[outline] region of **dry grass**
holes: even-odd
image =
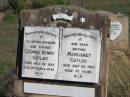
[[[121,50],[114,50],[116,51],[111,51],[110,54],[109,72],[109,76],[108,91],[108,95],[111,97],[130,97],[130,55],[125,53],[126,52],[122,52]]]

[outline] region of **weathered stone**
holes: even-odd
[[[103,14],[104,16],[104,14],[108,16],[112,23],[113,22],[120,22],[122,26],[122,30],[120,35],[115,39],[110,41],[110,49],[128,49],[129,39],[128,41],[129,37],[128,39],[129,35],[129,32],[128,34],[129,30],[129,29],[128,25],[129,26],[128,22],[129,24],[128,20],[128,16],[124,15],[120,13],[119,14],[115,14],[111,12],[107,11],[97,11],[97,13]]]
[[[112,44],[110,45],[111,47],[109,48],[114,49],[128,49],[128,40],[129,34],[128,33],[129,29],[128,25],[129,27],[128,17],[126,16],[116,15],[114,16],[110,16],[112,22],[117,21],[121,23],[122,25],[122,30],[121,34],[114,40],[109,42]]]
[[[107,15],[105,14],[100,14],[93,11],[86,10],[86,9],[73,6],[50,6],[48,7],[42,8],[35,10],[26,10],[21,12],[20,19],[21,22],[20,27],[20,34],[23,33],[22,30],[23,27],[28,26],[38,26],[51,27],[49,26],[58,27],[65,27],[63,28],[69,27],[87,29],[94,30],[98,30],[101,32],[102,36],[102,41],[101,56],[99,82],[98,84],[91,84],[87,83],[82,85],[88,87],[92,87],[96,89],[96,97],[106,97],[107,85],[107,70],[108,64],[107,66],[108,60],[107,62],[108,50],[108,38],[110,23],[110,21]],[[31,82],[31,80],[22,80],[16,79],[15,88],[16,86],[16,92],[15,92],[17,96],[22,96],[37,97],[41,97],[41,96],[41,95],[36,95],[36,96],[32,94],[24,94],[23,91],[23,82]],[[63,13],[69,16],[73,16],[74,17],[72,21],[64,20],[65,19],[56,20],[52,19],[53,14],[60,14]],[[18,65],[17,71],[18,69],[18,76],[20,72],[19,71],[20,69],[19,64],[21,64],[20,61],[21,60],[19,56],[17,62],[18,60],[17,67]],[[22,47],[21,41],[19,41],[18,54],[19,55],[22,53],[20,52]],[[58,83],[52,82],[48,82],[41,80],[43,81],[39,81],[39,83],[43,83],[60,84]],[[86,22],[82,23],[81,20],[82,17],[86,19]],[[52,97],[52,96],[43,95],[42,94],[42,97]],[[81,84],[76,84],[77,86],[81,86]],[[38,82],[33,80],[32,82]],[[59,97],[57,96],[53,96],[53,97]],[[76,85],[74,84],[69,84],[72,85]]]

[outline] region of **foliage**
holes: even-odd
[[[25,0],[8,0],[9,4],[14,11],[14,12],[19,14],[21,10],[25,8]]]
[[[44,7],[48,5],[47,2],[47,0],[33,0],[32,3],[33,8],[37,8]]]
[[[70,0],[32,0],[32,7],[35,8],[39,8],[44,7],[50,5],[69,5],[70,4]]]

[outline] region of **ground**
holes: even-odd
[[[130,74],[130,53],[126,51],[118,50],[111,50],[110,52],[110,56],[109,59],[110,57],[109,61],[110,59],[109,64],[109,73],[108,82],[109,80],[108,85],[108,94],[112,96],[109,97],[130,97],[130,76],[129,78]]]

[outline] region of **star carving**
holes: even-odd
[[[80,21],[82,24],[86,22],[86,20],[83,16],[82,18],[81,16]]]

